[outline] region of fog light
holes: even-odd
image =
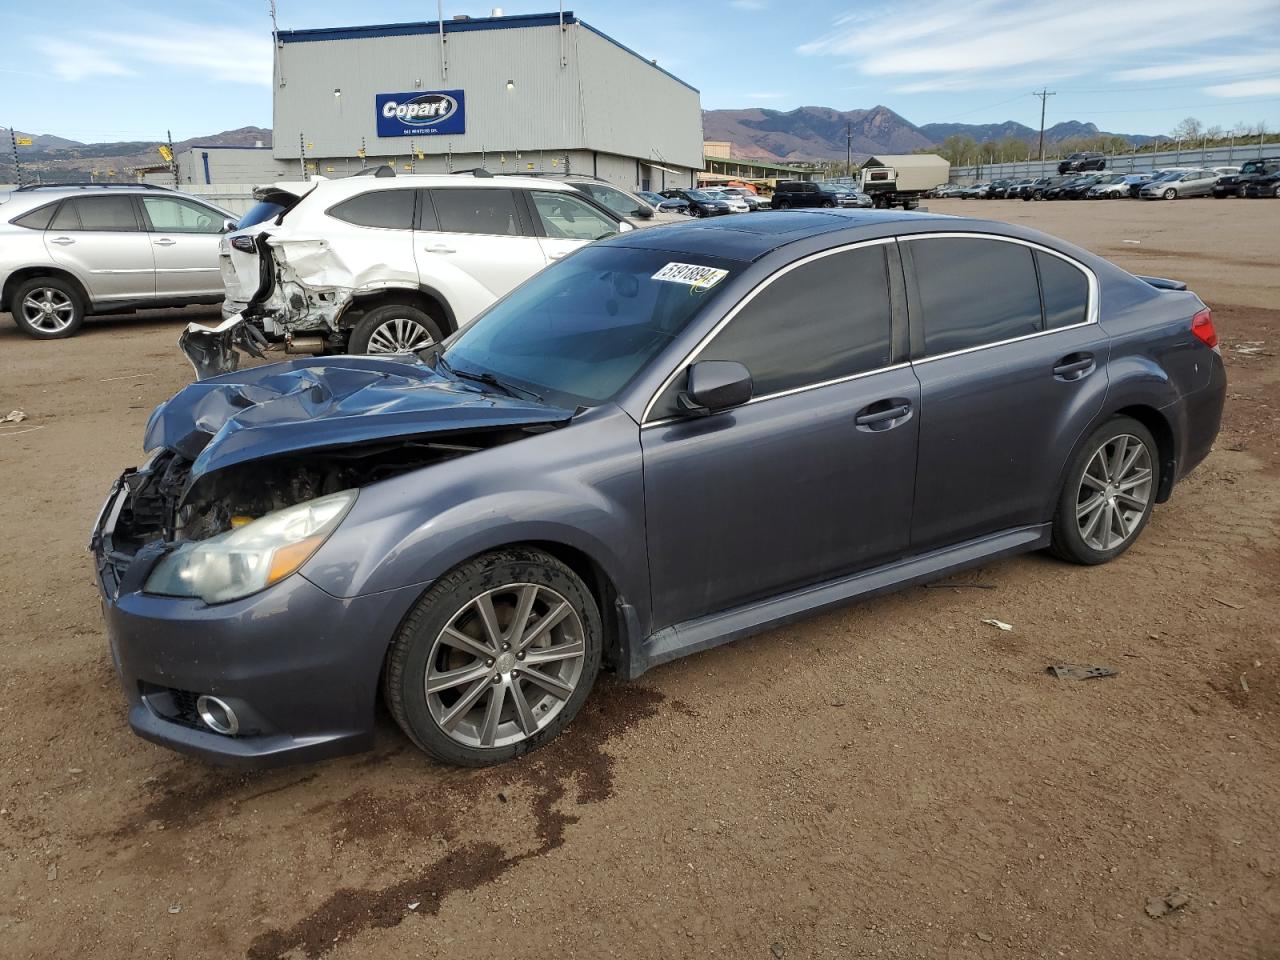
[[[196,705],[197,711],[202,721],[212,730],[220,734],[231,736],[235,735],[239,729],[238,719],[234,711],[227,703],[216,697],[206,695],[202,695],[197,698]]]

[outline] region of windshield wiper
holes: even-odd
[[[448,372],[456,377],[484,384],[499,390],[507,395],[519,399],[522,394],[538,402],[544,401],[542,396],[530,390],[505,383],[492,373],[487,371],[481,372],[474,372],[455,369],[441,354],[437,359],[437,363],[445,368]]]

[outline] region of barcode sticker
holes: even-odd
[[[685,284],[697,288],[706,289],[715,285],[727,275],[728,270],[699,265],[673,262],[667,264],[651,277],[656,280]]]

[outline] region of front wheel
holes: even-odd
[[[1174,200],[1177,196],[1177,191],[1173,188],[1167,188],[1163,193],[1163,198],[1166,200]]]
[[[1097,429],[1080,449],[1068,473],[1053,522],[1051,552],[1062,559],[1085,565],[1103,564],[1124,552],[1136,540],[1150,517],[1159,483],[1158,448],[1149,430],[1139,422],[1129,417],[1117,417]]]
[[[388,304],[370,309],[352,329],[348,350],[351,354],[403,354],[423,349],[443,339],[443,333],[435,320],[421,309],[405,304]]]
[[[388,654],[384,683],[385,699],[398,724],[415,744],[438,760],[466,766],[481,766],[502,762],[536,749],[555,738],[579,712],[595,681],[601,662],[603,628],[597,604],[582,580],[561,561],[534,549],[514,548],[480,556],[459,566],[442,578],[424,595],[402,626]]]

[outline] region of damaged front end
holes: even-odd
[[[153,412],[143,446],[152,455],[140,469],[126,471],[118,480],[94,528],[91,542],[104,592],[110,597],[141,590],[159,559],[186,544],[210,540],[294,506],[359,489],[386,478],[513,441],[566,424],[573,412],[537,402],[493,394],[442,376],[424,363],[341,356],[287,361],[193,383]]]

